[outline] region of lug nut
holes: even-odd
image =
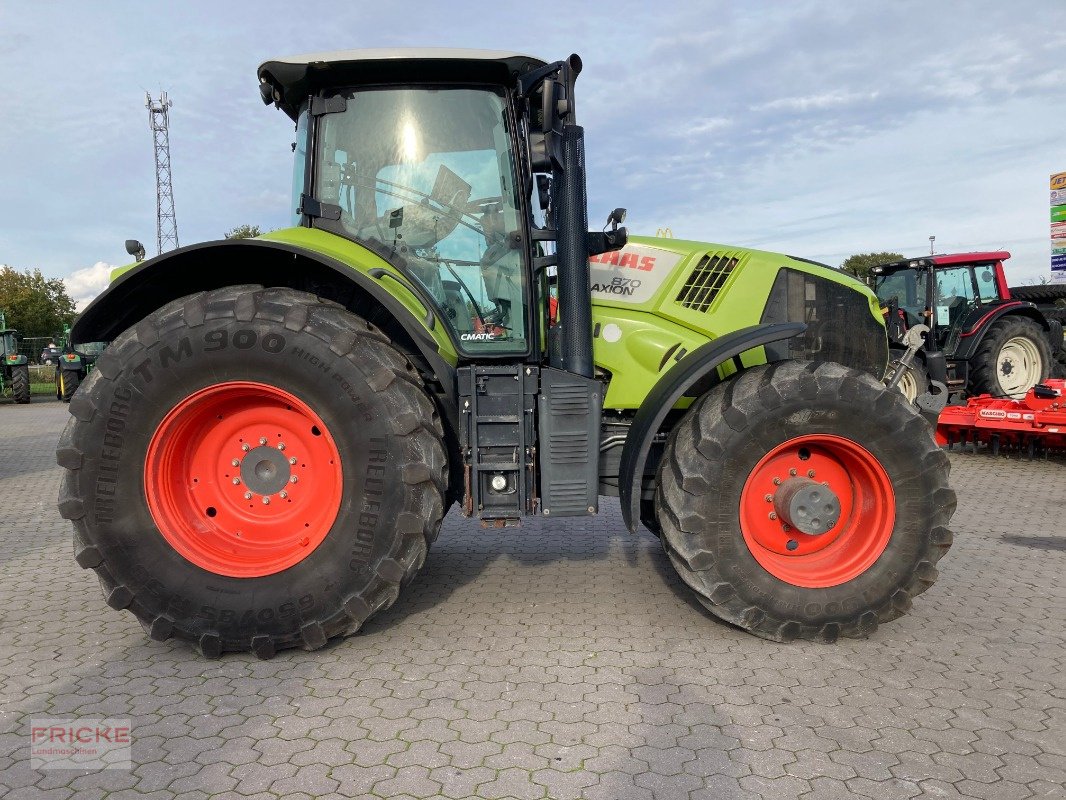
[[[280,451],[284,451],[285,449],[285,445],[283,442],[279,442],[276,448]]]
[[[237,467],[240,465],[240,461],[238,459],[234,459],[230,462],[232,466]]]
[[[812,470],[808,470],[807,475],[810,478],[814,478],[815,474],[815,470],[811,469]]]
[[[246,443],[241,444],[242,450],[246,452],[250,450],[250,445]]]
[[[770,512],[769,517],[770,520],[777,520],[778,516],[775,512]]]
[[[294,465],[297,463],[297,459],[294,457],[290,457],[289,459],[289,463],[290,465]]]
[[[279,496],[281,499],[285,499],[289,496],[288,495],[286,491],[283,490],[279,492]]]
[[[294,484],[298,482],[298,476],[294,475],[293,475],[289,478],[290,482]]]
[[[264,496],[261,502],[265,505],[269,505],[270,503],[270,497],[266,496]]]
[[[773,498],[773,495],[768,493],[764,496],[764,500],[767,502],[772,502]]]
[[[267,441],[266,437],[260,437],[259,442],[260,445],[266,445]]]
[[[773,480],[773,484],[779,486],[782,482],[780,478],[776,477]]]
[[[253,496],[251,492],[245,492],[244,495],[244,499],[247,500],[251,500]]]
[[[797,475],[797,471],[795,468],[791,468],[789,471],[790,476],[795,476]]]
[[[240,479],[239,477],[235,477],[231,480],[234,485],[239,485],[240,483]]]

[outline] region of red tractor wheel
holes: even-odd
[[[833,435],[819,434],[797,437],[772,448],[752,470],[742,490],[740,520],[744,540],[756,561],[768,572],[790,585],[811,588],[833,587],[859,577],[880,557],[888,543],[895,523],[895,496],[887,471],[869,451],[852,440]]]
[[[680,575],[712,613],[757,635],[773,639],[860,637],[908,610],[913,597],[928,588],[938,576],[935,564],[952,543],[947,525],[955,506],[955,494],[947,485],[948,464],[921,415],[897,392],[888,390],[866,374],[834,364],[786,361],[752,368],[714,388],[689,410],[671,434],[660,466],[656,500],[664,547]]]
[[[296,564],[314,552],[332,528],[338,514],[342,492],[343,476],[338,448],[321,418],[295,395],[264,383],[225,382],[202,389],[179,402],[160,424],[148,446],[144,477],[147,504],[158,530],[176,551],[197,566],[219,575],[251,578],[273,574]]]
[[[447,466],[440,420],[414,369],[382,333],[357,316],[297,291],[243,286],[194,295],[169,304],[123,334],[101,355],[95,375],[74,396],[56,458],[65,471],[59,511],[73,522],[77,563],[98,573],[108,605],[131,611],[155,640],[173,636],[195,642],[206,656],[245,649],[265,658],[286,647],[317,648],[331,637],[355,632],[373,614],[391,605],[422,564],[442,521]]]

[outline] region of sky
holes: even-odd
[[[647,235],[668,226],[676,237],[785,252],[837,265],[856,252],[893,251],[909,256],[927,253],[932,234],[938,253],[1008,248],[1011,283],[1036,282],[1049,273],[1048,175],[1066,170],[1066,1],[875,2],[829,0],[518,4],[470,2],[349,2],[323,5],[274,2],[64,2],[0,0],[0,74],[5,76],[5,110],[0,115],[0,263],[64,278],[81,305],[105,286],[110,265],[128,262],[123,240],[136,237],[155,253],[155,170],[144,92],[166,90],[171,98],[171,156],[180,243],[214,240],[241,223],[283,228],[289,220],[292,122],[258,98],[256,67],[266,59],[289,54],[363,47],[440,46],[515,50],[555,61],[577,51],[586,65],[578,83],[577,116],[586,129],[590,220],[597,221],[616,205],[629,208],[629,230]]]

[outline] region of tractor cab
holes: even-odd
[[[301,56],[267,62],[259,69],[263,100],[277,105],[297,122],[292,196],[293,224],[329,231],[364,246],[400,268],[416,292],[432,307],[466,357],[535,357],[537,334],[545,328],[546,264],[532,265],[530,241],[549,245],[556,233],[544,225],[553,170],[552,133],[559,134],[574,115],[572,84],[581,67],[579,58],[552,64],[522,54],[437,49],[352,51]],[[583,174],[580,184],[580,240],[585,241]],[[533,173],[541,173],[534,192]]]
[[[25,357],[19,355],[18,350],[18,331],[14,329],[10,329],[6,327],[6,319],[4,314],[0,311],[0,356],[5,367],[17,364],[26,363]]]
[[[17,331],[13,329],[4,329],[0,331],[0,351],[5,361],[9,359],[13,361],[17,358]]]

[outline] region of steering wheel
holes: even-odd
[[[412,187],[402,184],[380,185],[379,181],[352,173],[345,175],[345,183],[355,186],[359,186],[401,200],[404,208],[410,207],[421,209],[450,218],[455,221],[456,225],[461,225],[483,235],[482,229],[463,218],[473,215],[471,208],[480,208],[493,202],[502,202],[502,198],[482,198],[460,207],[449,204]],[[395,208],[368,224],[361,226],[361,230],[369,230],[376,234],[379,241],[386,243],[390,241],[386,220]],[[430,199],[437,207],[429,205]],[[411,193],[407,197],[404,192]]]

